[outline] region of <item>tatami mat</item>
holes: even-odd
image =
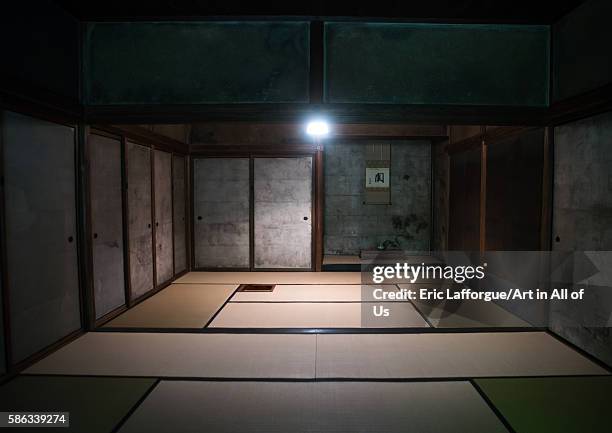
[[[516,332],[510,333],[360,334],[322,334],[317,337],[317,377],[326,378],[415,378],[562,375],[606,374],[605,370],[559,341],[544,332]]]
[[[342,432],[403,433],[407,432],[432,433],[501,433],[507,430],[468,382],[418,382],[408,383],[312,382],[293,383],[275,382],[195,382],[171,381],[160,383],[153,392],[121,429],[120,433],[165,433],[208,432],[273,433],[304,432],[335,433]]]
[[[584,377],[481,379],[475,381],[517,433],[607,433],[611,431],[612,419],[609,399],[612,392],[612,377]]]
[[[89,433],[107,433],[112,431],[139,400],[155,383],[155,379],[137,378],[66,377],[32,376],[19,376],[0,387],[0,410],[15,412],[69,412],[70,428],[32,428],[1,429],[1,430],[22,432],[33,431],[53,431]]]
[[[360,284],[350,285],[340,285],[322,284],[300,285],[295,284],[293,285],[277,285],[272,292],[237,292],[231,299],[232,302],[358,302],[362,301],[362,289],[371,299],[372,286],[366,286],[364,289]],[[397,290],[397,286],[391,285],[389,286],[376,286],[379,287],[385,287],[385,290]]]
[[[422,327],[430,327],[410,303],[402,302],[381,304],[359,303],[249,303],[229,302],[219,313],[208,327],[233,328],[326,328],[397,327],[405,328]],[[376,305],[381,305],[389,310],[389,317],[375,318],[370,309]]]
[[[24,373],[44,374],[105,375],[168,377],[314,378],[316,335],[277,335],[147,333],[93,332],[83,336],[27,369]]]
[[[194,284],[173,284],[160,292],[129,310],[104,326],[107,327],[133,327],[156,328],[203,328],[223,304],[231,295],[238,285]]]
[[[175,283],[198,284],[361,284],[361,274],[358,272],[191,272],[174,281]]]
[[[415,306],[429,321],[435,328],[476,328],[499,327],[527,328],[532,326],[530,324],[512,314],[493,302],[475,301],[444,301],[437,304],[420,301],[413,301]]]
[[[494,327],[530,327],[531,325],[507,311],[495,303],[475,300],[461,301],[431,301],[413,300],[415,306],[428,320],[435,328],[471,328]],[[409,290],[409,289],[418,290],[422,287],[432,286],[439,289],[440,287],[430,285],[408,284],[399,284],[398,288]]]

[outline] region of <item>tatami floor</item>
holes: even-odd
[[[302,273],[298,272],[193,272],[91,333],[86,334],[25,370],[22,375],[0,388],[1,405],[13,404],[16,410],[35,407],[71,411],[72,432],[415,432],[422,433],[471,432],[609,432],[610,421],[606,401],[612,390],[611,371],[544,330],[537,329],[493,303],[437,304],[389,302],[394,319],[373,325],[362,323],[362,311],[373,301],[364,297],[359,272]],[[273,292],[236,292],[240,284],[277,284]]]

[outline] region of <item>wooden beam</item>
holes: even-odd
[[[182,123],[209,121],[240,121],[301,122],[314,112],[327,116],[335,123],[405,123],[434,125],[445,124],[534,125],[545,126],[548,109],[544,107],[516,107],[445,105],[345,104],[203,104],[181,105],[127,105],[89,106],[85,107],[85,118],[88,123],[113,124]]]
[[[154,146],[159,149],[184,155],[189,154],[189,147],[187,143],[183,142],[158,134],[147,129],[136,125],[92,125],[92,128],[118,135],[123,136],[134,141],[143,143],[149,146]]]
[[[480,149],[481,162],[480,167],[480,197],[479,202],[480,206],[479,237],[479,247],[481,256],[483,255],[486,248],[486,205],[487,183],[487,144],[485,138],[486,127],[483,125],[480,140],[481,138]]]
[[[311,104],[320,104],[324,102],[324,69],[325,65],[324,58],[324,23],[321,21],[310,21],[310,54],[309,59],[310,63],[309,68],[309,98]]]
[[[320,145],[315,154],[315,204],[314,202],[315,216],[314,226],[315,234],[315,240],[314,244],[315,250],[314,259],[315,257],[314,269],[318,272],[322,270],[322,266],[324,254],[324,199],[325,191],[324,189],[323,150]]]
[[[542,184],[542,199],[541,228],[540,233],[541,237],[540,244],[540,249],[544,251],[548,251],[552,249],[552,225],[553,203],[553,195],[554,149],[554,128],[548,126],[544,132],[543,155]]]

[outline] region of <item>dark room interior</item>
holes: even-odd
[[[185,0],[123,1],[24,0],[6,3],[0,16],[3,45],[0,79],[0,431],[38,431],[45,426],[86,433],[278,432],[473,433],[602,433],[612,431],[608,400],[612,387],[612,4],[607,0],[543,2],[436,0],[426,2],[290,3]]]

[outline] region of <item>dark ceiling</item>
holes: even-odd
[[[141,1],[119,0],[54,0],[63,8],[81,20],[131,19],[135,20],[152,19],[182,19],[217,16],[248,17],[300,16],[313,17],[371,18],[415,21],[518,23],[551,24],[584,1],[578,0],[559,0],[552,2],[513,0],[373,0],[366,2],[338,2],[286,0],[282,3],[277,1],[197,0],[157,0]]]

